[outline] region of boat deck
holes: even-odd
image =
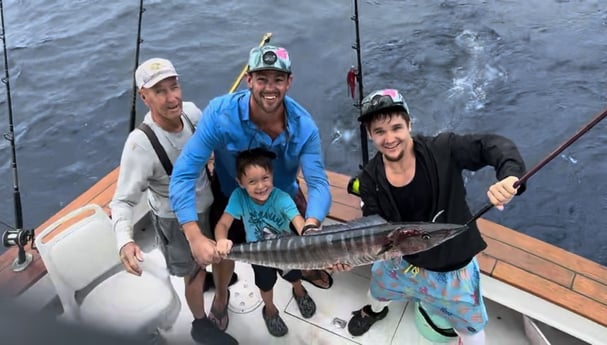
[[[607,268],[598,264],[531,237],[480,218],[478,224],[489,247],[478,257],[483,274],[484,295],[502,305],[520,311],[524,314],[561,330],[589,343],[600,343],[607,338]],[[34,257],[32,264],[23,272],[16,273],[11,270],[11,263],[17,253],[16,248],[10,248],[0,258],[0,289],[14,295],[18,295],[30,288],[46,274],[46,270],[39,256],[35,251],[31,251]],[[93,202],[106,208],[114,192],[118,171],[117,167],[92,187],[38,227],[36,233],[41,230],[70,211]],[[330,212],[330,219],[337,221],[347,221],[360,216],[359,199],[347,193],[346,188],[349,177],[328,171],[333,202]],[[368,287],[368,283],[355,284],[351,281],[349,287],[361,285],[364,290]],[[352,279],[356,279],[357,275],[352,273]],[[336,279],[336,284],[341,284],[340,279]],[[348,315],[352,308],[347,306]],[[401,306],[406,313],[406,305]],[[302,189],[306,187],[302,180]]]
[[[311,319],[302,318],[292,297],[290,284],[279,278],[274,289],[274,301],[280,312],[281,316],[289,328],[288,334],[280,339],[269,335],[261,315],[261,305],[253,303],[252,308],[245,310],[238,308],[236,296],[255,294],[256,301],[260,301],[258,292],[254,284],[254,276],[249,264],[236,263],[236,270],[239,275],[239,281],[231,287],[230,322],[227,332],[233,336],[242,344],[352,345],[369,344],[410,344],[429,345],[433,343],[425,339],[415,329],[412,305],[400,302],[390,304],[390,311],[385,319],[375,325],[363,336],[353,337],[340,324],[345,325],[351,316],[351,312],[360,307],[365,302],[370,276],[370,266],[357,267],[351,272],[335,273],[334,286],[328,290],[322,290],[306,285],[307,289],[317,305],[317,312]],[[492,301],[486,301],[491,320],[485,332],[493,345],[530,345],[522,326],[521,315]],[[185,305],[182,295],[182,309],[174,327],[163,335],[169,344],[195,344],[190,337],[191,313]],[[176,278],[171,279],[178,292],[183,291],[183,280]],[[213,293],[205,293],[205,302],[207,306],[211,304]],[[562,344],[573,345],[570,340],[563,342],[553,342],[552,345]]]

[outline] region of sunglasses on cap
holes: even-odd
[[[400,108],[409,114],[408,106],[403,97],[396,89],[384,89],[373,92],[364,98],[361,103],[361,109],[362,113],[358,120],[361,121],[368,117],[368,116],[381,111],[393,108]]]

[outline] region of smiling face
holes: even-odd
[[[251,164],[244,169],[244,173],[239,176],[237,180],[241,188],[245,189],[248,195],[257,203],[262,204],[267,201],[273,188],[273,178],[272,171],[259,165]]]
[[[159,126],[167,130],[173,130],[176,125],[181,126],[181,121],[180,117],[182,112],[182,92],[177,77],[169,77],[157,83],[153,86],[149,88],[141,88],[140,94],[143,101],[149,108],[153,119]]]
[[[412,150],[413,142],[410,133],[410,120],[406,120],[404,116],[399,112],[393,112],[383,115],[377,116],[369,122],[367,127],[369,136],[373,141],[377,149],[383,156],[386,160],[394,162],[399,161],[404,157],[406,153]]]
[[[253,114],[274,114],[283,111],[283,102],[285,95],[291,84],[292,79],[292,75],[285,72],[270,70],[263,70],[247,74],[247,85],[251,92],[251,109]]]

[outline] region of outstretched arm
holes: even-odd
[[[497,180],[501,181],[508,177],[514,177],[519,178],[523,176],[526,170],[525,164],[515,144],[509,139],[500,135],[488,134],[458,135],[451,133],[443,134],[449,136],[449,145],[452,155],[461,168],[475,171],[489,165],[494,167]],[[523,183],[517,191],[517,195],[523,193],[525,189],[525,185]]]
[[[300,164],[305,181],[308,187],[308,205],[305,217],[307,223],[315,223],[319,226],[329,212],[331,201],[331,197],[328,179],[322,158],[321,145],[318,129],[315,129],[308,139],[303,148],[302,154],[300,158]]]
[[[204,236],[197,222],[198,218],[196,207],[196,199],[195,190],[196,182],[210,157],[214,148],[218,141],[218,136],[213,124],[213,110],[208,106],[201,117],[194,134],[187,143],[175,163],[169,185],[169,197],[172,209],[182,227],[194,258],[199,265],[204,266],[220,260],[216,252],[216,242]]]

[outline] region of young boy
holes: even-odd
[[[224,212],[215,228],[215,236],[217,243],[217,251],[219,255],[228,255],[232,246],[232,241],[228,239],[228,230],[235,219],[241,219],[245,228],[247,242],[255,242],[283,235],[288,235],[292,233],[290,227],[291,223],[299,235],[303,232],[305,220],[298,211],[296,206],[290,195],[273,186],[273,175],[272,160],[277,157],[273,152],[260,148],[240,152],[236,159],[236,174],[239,187],[232,192]],[[252,265],[255,275],[255,282],[260,291],[264,304],[262,314],[269,332],[276,337],[284,336],[288,332],[288,328],[279,315],[279,311],[273,303],[273,288],[277,280],[276,274],[277,270],[284,279],[293,284],[292,292],[303,318],[310,318],[316,312],[316,305],[302,285],[301,280],[301,270],[291,270],[285,274],[280,270],[265,266]]]

